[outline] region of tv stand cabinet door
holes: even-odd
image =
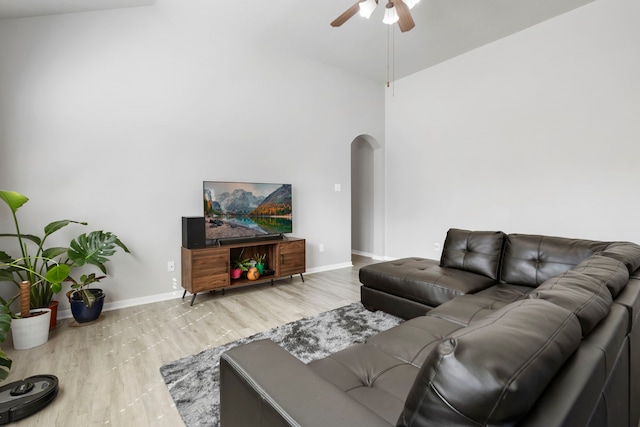
[[[217,289],[229,286],[229,250],[225,248],[210,248],[190,250],[182,247],[182,257],[183,261],[182,272],[182,284],[185,289],[193,294]]]
[[[306,265],[305,246],[305,239],[296,239],[298,240],[284,241],[279,244],[278,276],[291,276],[297,274],[301,274],[305,272]]]

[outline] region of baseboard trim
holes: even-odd
[[[107,311],[131,307],[169,300],[182,296],[185,290],[181,288],[178,290],[166,293],[153,295],[142,297],[122,300],[104,304],[103,311]],[[308,269],[304,274],[305,275],[339,269],[353,266],[352,262],[346,262],[344,263],[336,264]],[[72,314],[70,309],[58,310],[58,319],[65,319],[72,318]]]
[[[370,258],[374,260],[381,261],[395,260],[396,258],[378,255],[366,252],[354,250],[352,250],[352,254],[356,255]]]
[[[344,263],[336,264],[319,267],[308,269],[305,274],[310,274],[327,271],[350,267],[354,267],[353,266],[352,262],[346,262]]]
[[[177,297],[181,297],[184,291],[185,290],[181,289],[176,291],[142,297],[122,300],[104,304],[103,311],[107,311],[125,308],[173,299]],[[58,319],[63,319],[72,318],[72,314],[70,309],[58,311]]]

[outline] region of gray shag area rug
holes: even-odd
[[[186,427],[219,426],[219,363],[220,355],[227,350],[252,341],[268,338],[278,344],[305,363],[322,358],[357,343],[361,343],[371,336],[400,324],[403,320],[381,311],[371,312],[365,309],[360,302],[323,313],[316,316],[289,323],[273,329],[214,348],[207,349],[198,354],[177,360],[161,367],[160,371]]]

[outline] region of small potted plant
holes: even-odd
[[[88,264],[98,267],[103,275],[97,277],[96,273],[82,274],[78,281],[69,275],[65,280],[72,283],[70,289],[66,295],[69,300],[73,317],[79,323],[86,323],[97,319],[101,313],[103,307],[105,294],[102,289],[88,287],[92,284],[97,283],[107,276],[107,269],[105,264],[116,252],[119,246],[125,253],[130,253],[129,249],[122,243],[116,235],[110,232],[94,231],[88,234],[82,234],[72,241],[67,252],[68,262],[72,269],[82,267]]]
[[[244,247],[239,254],[237,258],[232,261],[231,274],[231,279],[239,279],[242,275],[242,273],[248,271],[251,265],[250,263],[250,259],[248,258],[243,259],[242,256],[244,252]]]
[[[265,253],[263,254],[256,254],[255,259],[256,263],[255,266],[258,270],[261,276],[264,272],[264,262],[266,258],[267,254]]]

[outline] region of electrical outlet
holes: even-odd
[[[435,243],[434,246],[434,251],[436,252],[440,252],[441,248],[440,243]]]
[[[319,252],[324,252],[324,244],[320,243],[322,244],[319,244]]]
[[[172,272],[175,271],[175,265],[174,261],[168,261],[167,266],[167,270],[168,272]]]

